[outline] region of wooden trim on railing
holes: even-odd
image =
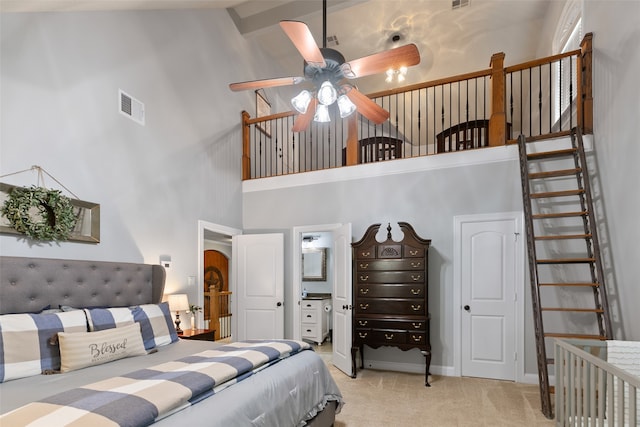
[[[582,108],[582,130],[584,134],[593,133],[593,98],[592,73],[593,33],[587,33],[581,42],[580,69],[583,78],[577,81],[581,91],[582,98],[577,98],[582,100],[581,104]]]
[[[250,142],[250,117],[248,111],[242,111],[242,142],[243,146],[242,161],[242,180],[247,180],[251,179],[251,171]]]
[[[490,76],[492,72],[492,69],[488,69],[459,75],[416,84],[383,91],[373,93],[367,95],[370,99],[394,95],[401,93],[433,87],[451,83],[455,83],[460,81],[473,79],[481,77]]]
[[[252,119],[251,118],[246,121],[248,125],[265,122],[267,121],[274,120],[291,116],[293,116],[298,113],[291,111],[287,112],[279,113],[275,114],[266,116],[257,117]]]
[[[536,67],[558,61],[562,59],[567,57],[576,56],[580,55],[581,51],[579,50],[574,50],[559,54],[534,60],[519,64],[513,66],[505,67],[505,73],[510,73],[520,71],[527,69]]]
[[[491,76],[492,82],[492,103],[491,116],[489,122],[489,146],[499,146],[506,144],[506,111],[505,98],[506,90],[505,85],[506,77],[504,67],[505,52],[500,52],[492,55],[490,64],[492,68]]]
[[[215,285],[210,285],[208,294],[209,298],[209,330],[215,330],[214,339],[219,339],[219,333],[220,327],[219,323],[220,311],[220,300],[219,295],[220,293],[217,289]]]

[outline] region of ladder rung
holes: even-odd
[[[534,214],[532,215],[532,219],[546,219],[551,218],[572,217],[583,216],[588,215],[588,211],[581,211],[579,212],[562,212],[556,213],[538,214]]]
[[[541,172],[529,173],[529,179],[539,179],[557,177],[575,175],[582,172],[582,168],[574,168],[572,169],[568,169],[549,171]]]
[[[572,239],[588,239],[592,238],[592,234],[575,234],[571,235],[559,235],[539,236],[535,236],[535,240],[551,240]]]
[[[544,152],[532,153],[527,154],[527,160],[533,160],[546,159],[556,157],[562,157],[572,155],[577,151],[573,147],[568,149]]]
[[[595,258],[561,258],[559,259],[540,259],[535,261],[539,264],[572,264],[587,263],[591,263],[595,262]]]
[[[584,189],[577,189],[575,190],[554,191],[550,192],[536,193],[530,194],[530,197],[534,199],[542,198],[561,197],[572,196],[576,196],[584,194]]]
[[[603,309],[591,308],[574,308],[554,307],[551,307],[547,308],[541,308],[542,311],[549,311],[570,312],[575,312],[596,313],[603,313]]]
[[[599,287],[599,283],[597,282],[574,282],[572,283],[539,283],[538,287],[539,286],[545,286],[566,287]]]
[[[559,333],[546,333],[543,335],[547,338],[568,338],[587,339],[591,339],[606,340],[606,336],[587,334],[579,334]]]

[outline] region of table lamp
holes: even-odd
[[[168,296],[168,302],[170,310],[176,312],[175,323],[176,327],[176,331],[179,335],[183,332],[179,326],[181,322],[179,316],[179,311],[185,311],[189,310],[189,306],[188,299],[186,294],[173,294]]]

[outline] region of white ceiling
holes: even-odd
[[[551,0],[470,0],[469,6],[452,10],[452,0],[328,0],[327,36],[336,35],[339,46],[330,46],[340,51],[348,61],[382,51],[392,47],[408,43],[416,43],[421,55],[421,63],[409,70],[408,84],[451,75],[434,75],[433,65],[436,59],[441,66],[450,55],[469,55],[481,42],[493,43],[492,52],[501,51],[498,29],[509,26],[530,34],[522,34],[522,40],[536,40],[539,29],[529,23],[543,18]],[[254,41],[275,61],[281,65],[283,72],[281,76],[253,75],[242,78],[248,80],[287,76],[302,76],[303,59],[277,24],[282,19],[301,20],[308,24],[318,43],[322,47],[322,0],[316,0],[60,0],[0,0],[0,12],[64,11],[208,8],[226,8],[241,33]],[[388,89],[383,76],[370,76],[357,80],[358,88],[365,93]],[[478,67],[451,71],[455,74],[478,70]],[[398,44],[389,40],[395,33],[403,37]],[[483,61],[483,67],[488,67],[490,54]]]

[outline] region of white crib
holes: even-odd
[[[555,417],[557,426],[570,426],[589,427],[598,426],[635,427],[640,425],[640,342],[621,341],[573,340],[556,340],[555,351]]]

